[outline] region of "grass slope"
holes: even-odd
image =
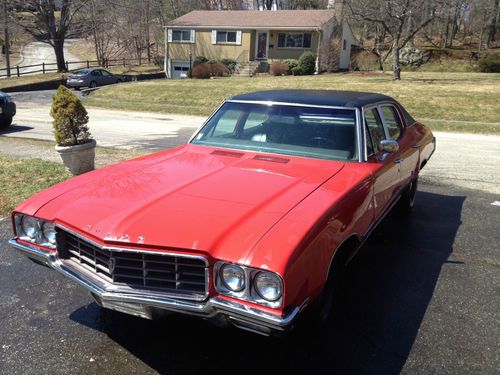
[[[437,130],[482,133],[500,133],[500,74],[415,72],[404,72],[402,81],[392,82],[390,74],[370,73],[329,74],[295,77],[291,76],[277,77],[230,78],[204,80],[158,80],[134,83],[102,88],[85,100],[85,105],[109,108],[208,116],[223,99],[236,94],[260,90],[281,89],[331,89],[376,92],[392,96],[401,102],[413,116]]]
[[[18,203],[39,191],[49,187],[70,177],[62,164],[38,159],[29,159],[0,155],[0,216],[8,215]]]

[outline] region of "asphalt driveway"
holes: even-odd
[[[344,298],[340,300],[332,329],[328,332],[313,332],[305,322],[289,338],[282,340],[262,337],[234,329],[218,329],[205,322],[179,316],[171,316],[159,321],[150,321],[100,309],[84,291],[53,271],[34,264],[5,245],[11,231],[9,221],[0,222],[0,372],[12,374],[39,373],[160,373],[179,374],[202,373],[389,373],[498,373],[500,369],[500,256],[498,250],[500,239],[500,207],[493,204],[499,197],[478,191],[422,183],[417,205],[410,217],[394,212],[390,214],[351,264]]]

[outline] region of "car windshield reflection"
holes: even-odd
[[[356,115],[355,111],[351,109],[343,109],[273,104],[275,105],[252,103],[226,102],[206,124],[195,137],[191,143],[195,144],[253,151],[282,154],[306,157],[349,161],[357,160],[357,138]]]

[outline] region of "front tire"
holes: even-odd
[[[10,117],[6,117],[6,118],[0,121],[0,128],[6,128],[12,124],[13,118],[11,115]]]

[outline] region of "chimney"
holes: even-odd
[[[343,6],[344,0],[328,0],[327,9],[333,9],[335,13],[335,17],[337,21],[342,21],[343,19]]]

